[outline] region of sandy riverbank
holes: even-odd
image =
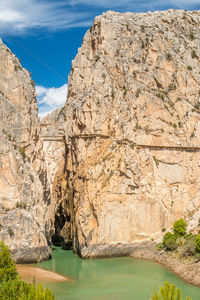
[[[59,274],[54,272],[42,269],[37,267],[33,267],[24,265],[18,265],[20,264],[16,265],[17,269],[18,272],[21,277],[22,280],[32,283],[34,279],[37,282],[43,281],[56,282],[64,282],[72,280],[70,278]]]
[[[167,252],[163,250],[156,250],[156,244],[154,243],[148,243],[150,244],[144,244],[139,246],[141,247],[136,247],[130,256],[136,258],[140,258],[149,260],[160,264],[166,268],[173,272],[178,276],[185,281],[189,283],[200,287],[200,261],[194,258],[195,257],[181,258],[175,253],[173,252]]]

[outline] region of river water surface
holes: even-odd
[[[185,299],[186,295],[191,296],[193,300],[200,300],[200,288],[189,285],[180,279],[174,274],[155,263],[139,259],[127,258],[113,258],[86,260],[83,260],[78,257],[71,251],[65,251],[56,247],[53,251],[53,256],[51,260],[36,264],[35,266],[48,270],[54,271],[72,278],[74,280],[67,282],[43,282],[44,286],[51,288],[57,300],[141,300],[148,300],[154,288],[156,289],[166,281],[173,283],[180,288]]]

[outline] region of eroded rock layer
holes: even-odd
[[[200,12],[171,11],[141,14],[108,12],[96,18],[94,23],[83,39],[83,44],[73,62],[69,82],[68,99],[65,109],[66,120],[65,124],[66,138],[69,148],[68,166],[73,176],[73,220],[74,248],[83,257],[119,255],[129,254],[135,244],[153,239],[161,234],[163,228],[170,228],[176,218],[192,216],[200,207],[200,69]]]
[[[23,69],[19,61],[4,44],[0,41],[0,239],[3,239],[10,249],[13,257],[17,262],[24,262],[44,260],[49,258],[51,251],[49,246],[51,242],[52,228],[52,212],[50,194],[50,190],[47,177],[46,166],[42,149],[41,133],[37,111],[37,106],[34,85],[27,70]]]

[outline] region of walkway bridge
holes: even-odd
[[[52,136],[43,135],[43,141],[50,141],[61,142],[65,143],[65,135],[53,135],[55,136],[51,135]]]

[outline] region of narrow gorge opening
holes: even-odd
[[[72,248],[72,221],[73,197],[73,190],[71,187],[71,173],[68,166],[69,154],[69,150],[67,142],[65,138],[65,133],[63,129],[64,116],[63,113],[63,108],[56,110],[50,115],[42,119],[41,126],[42,124],[43,148],[47,165],[47,169],[49,181],[51,188],[51,193],[53,225],[52,228],[53,233],[51,241],[53,245],[61,247],[67,250]]]
[[[56,201],[54,215],[54,233],[52,237],[52,244],[56,246],[60,246],[63,250],[68,250],[72,249],[72,220],[73,198],[73,190],[69,187],[71,186],[70,181],[70,173],[67,169],[67,162],[69,150],[65,142],[65,151],[63,156],[63,160],[61,163],[61,169],[57,173],[55,177],[54,185],[53,198]]]

